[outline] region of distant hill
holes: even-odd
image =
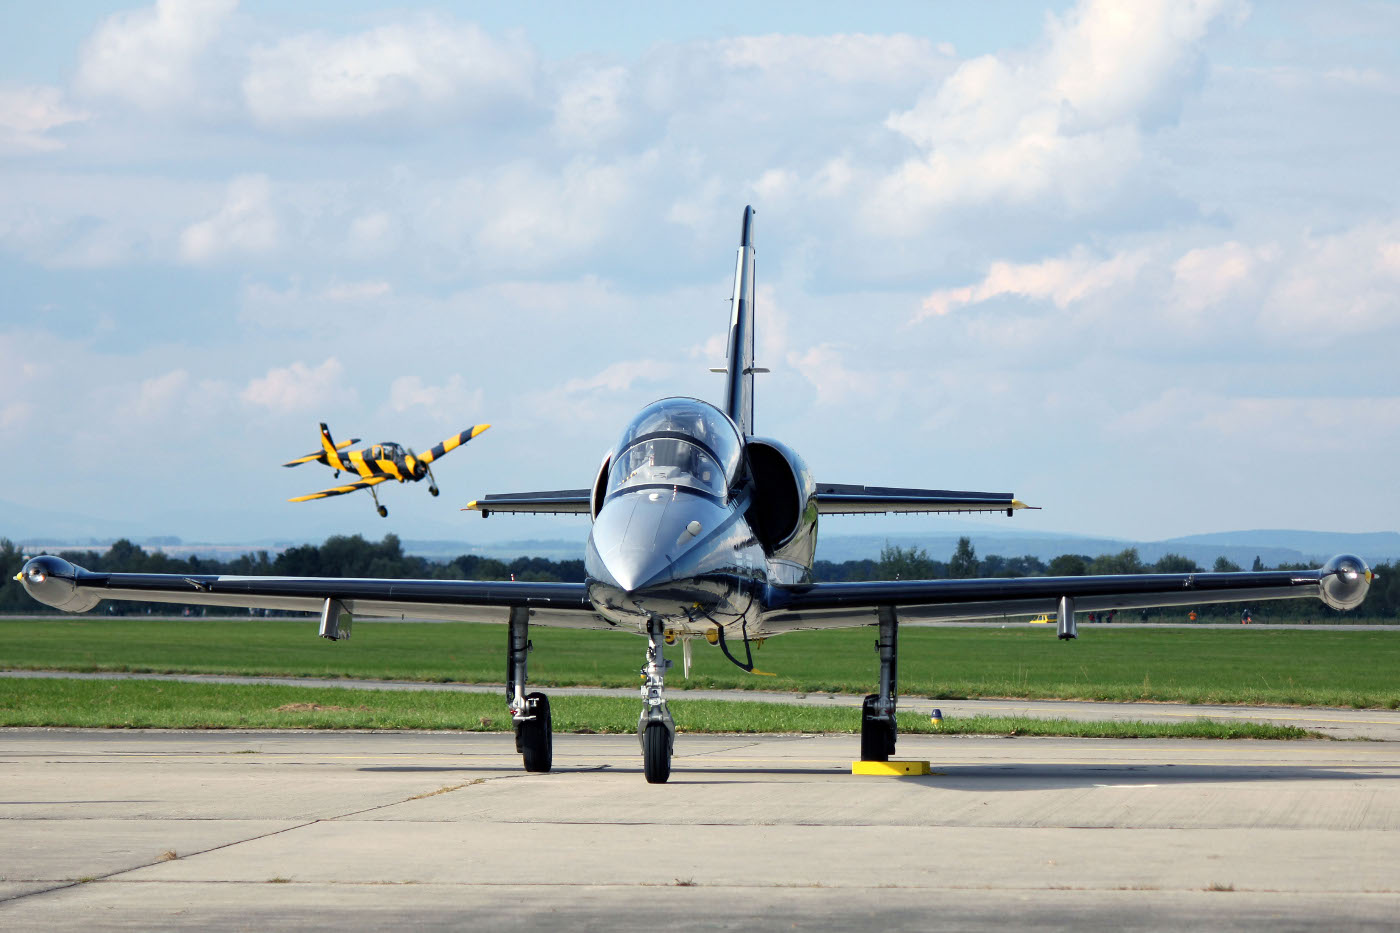
[[[931,534],[835,535],[819,537],[817,559],[839,562],[855,559],[878,558],[884,544],[922,547],[935,559],[946,560],[953,552],[960,537],[969,537],[978,555],[998,554],[1005,557],[1031,555],[1046,561],[1067,552],[1093,557],[1135,547],[1145,562],[1152,563],[1169,553],[1182,555],[1209,569],[1220,556],[1248,569],[1257,555],[1266,566],[1322,560],[1339,553],[1356,553],[1372,564],[1400,560],[1400,534],[1388,532],[1351,534],[1281,530],[1264,530],[1207,534],[1150,542],[1049,533],[1019,534],[993,533],[972,530]]]
[[[1245,548],[1268,547],[1292,549],[1311,558],[1324,559],[1338,553],[1348,552],[1358,554],[1369,561],[1392,560],[1400,556],[1400,532],[1340,533],[1288,530],[1253,530],[1248,531],[1207,533],[1170,539],[1159,543],[1168,546],[1179,544],[1195,546]]]

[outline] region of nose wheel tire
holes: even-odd
[[[548,773],[552,767],[552,720],[549,701],[545,693],[533,692],[527,695],[527,709],[534,718],[517,724],[517,745],[522,754],[526,772]]]
[[[643,735],[644,769],[645,778],[648,783],[658,784],[667,782],[671,771],[670,740],[669,731],[663,723],[654,722],[647,725]]]
[[[430,495],[436,497],[439,495],[439,489],[434,485],[429,487],[429,491]]]
[[[377,510],[380,517],[387,517],[388,512],[387,507],[380,505]]]
[[[887,719],[876,718],[875,712],[878,695],[868,695],[863,704],[861,735],[861,761],[888,761],[895,745],[895,725]]]

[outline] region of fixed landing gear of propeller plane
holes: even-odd
[[[861,761],[888,761],[895,750],[897,734],[896,710],[897,692],[897,618],[893,607],[884,606],[877,609],[879,634],[876,646],[880,655],[880,692],[866,697],[862,709],[861,740]]]
[[[527,677],[527,655],[533,648],[528,636],[529,610],[523,607],[513,607],[510,612],[508,623],[508,648],[506,693],[514,726],[516,748],[522,755],[526,772],[545,773],[552,769],[552,717],[548,697],[540,692],[524,693]]]
[[[429,486],[429,492],[431,496],[436,497],[439,495],[439,489],[435,485]]]
[[[658,784],[668,782],[671,770],[671,759],[674,749],[675,726],[664,699],[664,674],[672,663],[664,657],[665,634],[664,623],[660,618],[652,617],[648,622],[647,665],[640,671],[645,681],[640,691],[645,704],[639,718],[638,736],[642,746],[645,777],[648,783]]]

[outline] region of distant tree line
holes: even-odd
[[[467,554],[442,562],[403,553],[399,538],[391,533],[375,543],[358,536],[332,536],[321,544],[290,548],[272,558],[265,550],[224,561],[198,557],[176,558],[159,551],[147,552],[127,539],[119,540],[105,551],[63,551],[59,556],[97,572],[362,577],[555,582],[583,582],[585,570],[581,559],[557,561],[536,557],[522,557],[509,561]],[[1007,557],[996,555],[978,556],[969,538],[962,537],[947,561],[931,558],[924,548],[885,545],[878,560],[816,561],[813,570],[815,580],[827,582],[909,579],[964,579],[984,577],[1073,576],[1093,574],[1176,573],[1202,572],[1206,570],[1182,555],[1168,554],[1150,564],[1143,562],[1135,548],[1096,557],[1065,553],[1047,563],[1033,556]],[[1341,614],[1312,599],[1262,601],[1256,606],[1235,603],[1194,607],[1201,617],[1238,619],[1243,607],[1248,605],[1256,621],[1342,621],[1349,617],[1400,619],[1400,577],[1389,562],[1373,567],[1377,574],[1363,606],[1351,613]],[[14,578],[25,558],[11,541],[0,537],[0,612],[51,612],[32,599]],[[116,615],[181,612],[183,606],[105,600],[96,611]],[[1118,613],[1119,621],[1185,618],[1187,606]],[[1308,570],[1317,564],[1286,564],[1266,568],[1257,556],[1250,569]],[[1209,569],[1220,573],[1244,569],[1222,557]]]

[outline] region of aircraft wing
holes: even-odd
[[[284,467],[290,467],[304,463],[314,461],[318,461],[324,463],[329,463],[323,449],[318,451],[305,455],[283,464]],[[359,442],[360,438],[352,438],[334,446],[337,451],[342,451],[354,444]]]
[[[577,489],[505,494],[490,494],[469,503],[465,510],[481,511],[483,518],[494,512],[519,513],[591,513],[591,492],[587,489]]]
[[[1072,598],[1074,611],[1098,611],[1285,598],[1316,597],[1335,609],[1352,609],[1362,601],[1373,576],[1366,564],[1355,556],[1335,556],[1320,570],[1176,574],[1148,574],[823,583],[770,587],[765,602],[764,627],[779,631],[873,624],[878,606],[896,607],[900,620],[987,620],[1042,613],[1057,613],[1061,597]]]
[[[340,495],[348,493],[373,486],[388,480],[389,476],[374,476],[340,486],[320,491],[315,493],[289,499],[290,502],[300,502]]]
[[[430,464],[447,453],[459,447],[489,428],[491,424],[473,426],[451,437],[436,445],[418,458],[425,463]]]
[[[895,512],[994,512],[1005,511],[1009,516],[1014,510],[1037,507],[1028,506],[1018,500],[1010,493],[996,493],[818,483],[816,487],[816,500],[819,514],[861,514]]]
[[[595,613],[582,583],[483,582],[479,581],[110,573],[93,573],[55,556],[45,555],[29,560],[17,577],[31,596],[43,603],[70,612],[86,611],[105,599],[322,612],[327,600],[338,600],[351,615],[386,618],[417,618],[506,623],[512,608],[528,608],[531,624],[606,629],[614,627]]]

